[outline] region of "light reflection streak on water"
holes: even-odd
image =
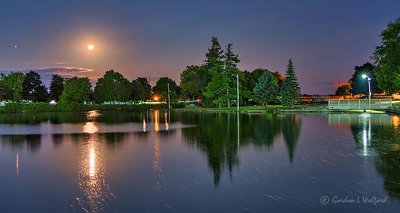
[[[168,132],[169,128],[168,117],[168,113],[166,112],[164,114],[165,124],[165,128]]]
[[[78,204],[84,212],[103,212],[109,200],[113,199],[114,197],[106,180],[106,170],[103,158],[104,152],[103,144],[101,143],[97,134],[98,128],[94,122],[87,122],[83,127],[83,132],[89,134],[85,136],[85,142],[82,147],[81,161],[80,162],[78,179],[77,180],[78,186],[82,194],[76,198]]]
[[[99,129],[96,125],[96,123],[94,122],[86,122],[84,126],[83,127],[83,132],[86,133],[91,134],[96,133]]]
[[[146,122],[144,118],[143,121],[143,132],[146,132]]]
[[[392,120],[392,125],[397,128],[398,127],[400,126],[400,117],[396,115],[393,115],[392,118],[391,122]]]
[[[91,111],[87,112],[86,117],[89,119],[94,119],[100,116],[101,114],[97,112],[99,111],[93,110]]]
[[[239,150],[240,144],[240,119],[239,115],[240,116],[239,112],[237,112],[237,150]]]
[[[362,121],[362,123],[361,121],[363,127],[362,134],[362,140],[363,146],[362,155],[364,156],[368,156],[369,154],[368,149],[368,145],[371,139],[371,118],[369,114],[365,113],[363,115],[362,113],[360,117]]]
[[[155,136],[155,140],[153,148],[153,169],[158,172],[161,172],[160,159],[160,147],[159,138],[157,133],[159,130],[159,111],[155,109],[153,117],[154,121],[154,129],[156,133]]]
[[[19,164],[19,152],[17,152],[16,155],[16,175],[19,176],[20,167]]]
[[[153,113],[154,111],[153,117],[154,121],[153,119],[154,124],[154,128],[155,132],[158,132],[160,130],[159,119],[159,110],[154,110]]]
[[[161,170],[160,159],[161,154],[160,153],[160,145],[158,136],[156,136],[155,141],[153,148],[153,169],[158,172],[159,172],[163,171]]]
[[[157,192],[164,192],[166,191],[165,182],[164,184],[165,180],[163,173],[163,171],[161,165],[161,158],[160,139],[158,134],[159,128],[159,111],[155,109],[153,117],[153,121],[155,126],[154,131],[155,129],[154,135],[153,156],[153,164],[152,168],[155,172],[157,176],[157,179],[154,187],[152,188]]]
[[[95,151],[93,146],[91,149],[90,147],[89,162],[89,176],[94,177],[95,175],[95,168],[96,170],[95,163]]]

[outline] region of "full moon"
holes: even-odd
[[[88,50],[92,51],[94,49],[94,45],[92,44],[90,44],[87,46]]]

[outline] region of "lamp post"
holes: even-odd
[[[167,92],[168,96],[168,109],[170,110],[171,109],[170,100],[170,92],[169,83],[167,83],[168,94]]]
[[[240,105],[239,98],[239,75],[237,72],[236,76],[237,80],[236,78],[237,82],[237,112],[239,112]]]
[[[371,78],[369,77],[365,74],[363,74],[362,77],[363,78],[365,79],[366,77],[368,81],[368,96],[370,100],[371,98]]]
[[[237,88],[236,86],[237,94],[237,111],[238,113],[240,108],[239,97],[239,75],[237,72],[236,77]],[[234,75],[235,74],[231,74],[232,78]]]

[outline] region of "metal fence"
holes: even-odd
[[[357,110],[376,109],[386,109],[392,106],[392,99],[349,99],[345,100],[328,100],[328,109],[346,110],[359,109]]]

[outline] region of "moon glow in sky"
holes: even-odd
[[[94,50],[94,45],[93,44],[89,44],[87,48],[89,48],[87,49],[91,51]]]

